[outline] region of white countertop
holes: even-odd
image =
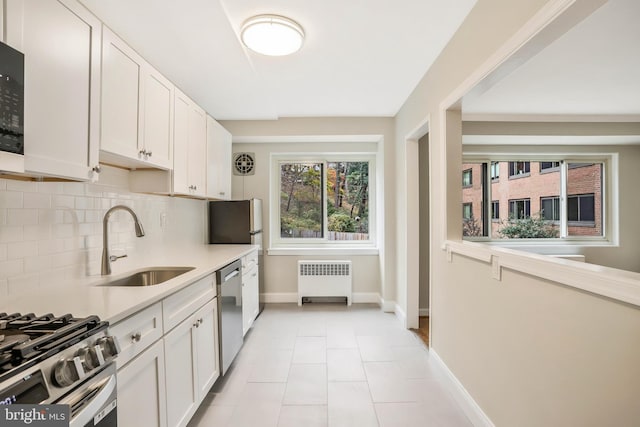
[[[258,248],[254,245],[202,245],[167,247],[143,254],[133,254],[128,257],[112,263],[112,276],[88,276],[84,280],[62,283],[51,283],[44,287],[4,298],[0,302],[0,312],[34,313],[39,316],[50,312],[57,316],[69,313],[76,317],[95,315],[113,324],[183,288]],[[104,283],[126,275],[130,271],[142,268],[162,266],[173,267],[195,267],[195,269],[158,285],[142,287],[132,286],[99,286]]]

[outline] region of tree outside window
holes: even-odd
[[[369,240],[369,161],[325,161],[302,162],[280,162],[280,237],[286,239],[364,240]]]

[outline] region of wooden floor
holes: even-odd
[[[416,333],[421,340],[425,343],[425,345],[429,346],[429,316],[419,316],[419,329],[410,329],[415,333]]]

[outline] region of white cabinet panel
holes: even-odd
[[[25,170],[36,175],[49,175],[82,180],[88,180],[94,177],[93,167],[98,166],[100,93],[101,74],[100,63],[101,23],[75,0],[46,0],[34,1],[6,0],[5,5],[6,43],[25,53]]]
[[[207,196],[213,198],[227,200],[231,199],[231,184],[232,140],[232,135],[212,117],[207,116]]]
[[[167,418],[170,426],[185,426],[212,385],[219,376],[219,371],[217,337],[217,300],[213,299],[184,321],[164,337],[166,358],[167,408]]]
[[[206,192],[206,115],[205,111],[193,103],[189,111],[188,157],[188,177],[190,185],[191,194],[204,196]]]
[[[163,336],[162,306],[159,302],[111,326],[110,329],[111,334],[117,338],[120,345],[121,350],[116,360],[118,368],[120,368],[131,360],[147,347],[159,339]]]
[[[198,379],[197,383],[199,399],[202,400],[220,374],[218,355],[218,315],[217,300],[214,300],[206,305],[195,314],[195,318],[198,323],[196,344],[197,368],[196,370]]]
[[[145,66],[143,77],[143,84],[144,100],[142,104],[142,115],[141,119],[143,147],[146,152],[146,159],[149,163],[169,169],[172,168],[173,144],[173,106],[174,88],[173,84],[149,66]]]
[[[130,363],[118,371],[117,377],[118,417],[118,425],[125,426],[167,427],[166,405],[165,363],[163,343],[161,339],[141,354]]]
[[[197,409],[196,369],[194,362],[196,349],[195,342],[195,328],[191,317],[182,323],[164,337],[166,358],[165,363],[167,391],[167,415],[168,425],[177,427],[185,425]]]
[[[105,162],[126,167],[155,167],[169,170],[172,166],[173,134],[173,84],[164,77],[115,34],[105,26],[103,29],[102,110],[101,157]]]
[[[124,43],[112,32],[105,26],[103,32],[102,73],[102,107],[101,150],[131,158],[138,158],[138,121],[140,81],[142,58]]]
[[[242,309],[243,325],[243,335],[245,335],[253,324],[253,323],[259,312],[259,288],[258,265],[254,263],[254,266],[245,272],[243,269],[242,282],[242,297],[243,305]]]

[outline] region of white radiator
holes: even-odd
[[[298,262],[298,305],[302,305],[302,299],[305,297],[346,297],[349,307],[352,302],[352,268],[351,261],[346,260],[338,261],[324,260],[320,261],[302,260]]]

